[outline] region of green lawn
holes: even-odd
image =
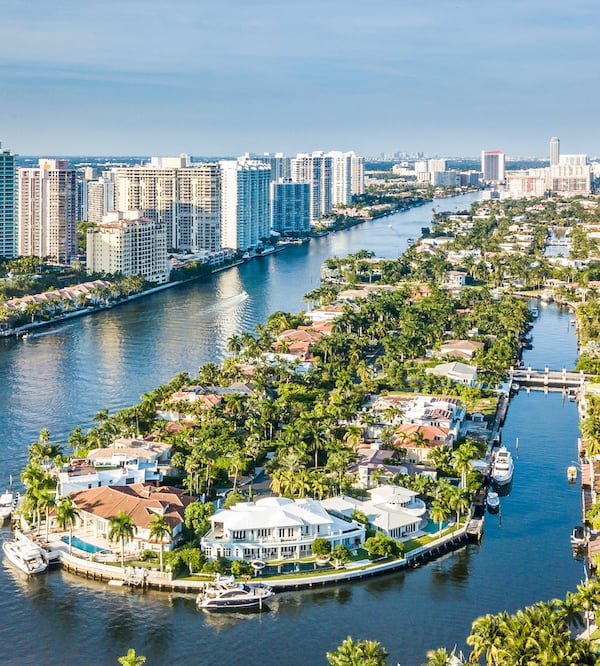
[[[441,534],[425,535],[402,542],[404,548],[404,552],[408,553],[416,549],[427,545],[441,537],[448,535],[460,528],[455,523],[441,532]]]

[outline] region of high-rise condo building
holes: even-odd
[[[505,178],[505,156],[503,152],[498,150],[488,151],[483,150],[481,158],[481,168],[483,175],[483,180],[486,182],[495,184],[504,182]]]
[[[114,184],[113,179],[102,176],[96,180],[85,181],[87,184],[87,211],[85,220],[97,224],[101,223],[104,216],[115,209]]]
[[[85,179],[79,178],[77,180],[77,205],[76,214],[77,220],[87,220],[88,212],[88,185],[89,181]]]
[[[196,252],[203,250],[211,252],[219,250],[221,246],[221,178],[219,165],[215,163],[199,163],[191,164],[188,156],[153,158],[149,164],[114,169],[115,191],[115,208],[119,210],[140,210],[143,216],[165,224],[168,248]]]
[[[290,158],[279,152],[275,153],[269,153],[246,155],[245,157],[265,163],[271,167],[271,182],[275,183],[281,180],[289,180],[291,176],[290,167]]]
[[[23,256],[49,257],[57,263],[67,263],[77,252],[77,185],[76,170],[71,168],[67,160],[40,159],[38,167],[18,169],[18,186],[19,254]]]
[[[340,151],[332,151],[326,154],[331,160],[331,202],[332,206],[340,204],[345,205],[350,204],[352,200],[352,161],[353,153],[344,153]]]
[[[558,137],[552,137],[550,141],[550,166],[555,166],[559,164],[560,156],[560,141]]]
[[[17,211],[16,182],[16,167],[15,162],[16,156],[7,150],[0,150],[0,257],[7,258],[13,258],[17,256],[18,240]]]
[[[166,230],[163,224],[141,216],[139,211],[113,211],[104,216],[101,224],[87,230],[87,269],[89,273],[120,274],[124,276],[142,275],[148,282],[165,283],[169,276],[167,253]]]
[[[241,157],[236,160],[229,160],[220,162],[222,177],[222,202],[221,225],[222,243],[224,247],[241,251],[258,247],[263,239],[270,239],[271,213],[270,189],[271,175],[271,167],[265,163],[245,157]]]
[[[429,173],[441,172],[445,172],[447,167],[447,160],[444,158],[436,158],[427,160],[427,169]]]
[[[352,196],[362,195],[365,191],[364,174],[364,156],[357,156],[351,151],[351,168],[352,172],[351,177],[351,190]]]
[[[310,187],[308,183],[296,183],[289,180],[281,180],[276,183],[272,183],[273,230],[285,235],[307,235],[310,230]]]
[[[588,158],[586,154],[563,154],[559,156],[559,160],[558,164],[562,166],[586,166],[588,163]]]
[[[321,217],[329,213],[333,206],[350,204],[354,195],[364,194],[364,158],[356,156],[354,152],[331,151],[327,153],[320,151],[315,151],[311,153],[298,154],[291,162],[291,177],[294,182],[302,182],[309,183],[311,190],[311,224],[315,224]]]
[[[291,167],[292,181],[300,183],[308,183],[310,187],[310,212],[311,224],[315,224],[320,218],[330,212],[332,207],[332,158],[321,151],[316,151],[310,154],[299,154],[291,160]]]

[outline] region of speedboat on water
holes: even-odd
[[[274,592],[270,587],[260,584],[249,584],[236,582],[234,576],[224,577],[218,575],[214,582],[206,583],[202,591],[198,594],[196,602],[199,608],[212,610],[235,609],[262,607],[264,601],[273,596]]]
[[[501,446],[496,453],[494,459],[491,472],[491,476],[492,480],[495,484],[500,486],[509,484],[512,480],[514,469],[514,465],[511,454],[506,447]]]
[[[4,553],[7,559],[24,573],[30,575],[41,573],[47,569],[48,565],[48,559],[46,553],[42,548],[25,537],[18,535],[16,539],[3,542],[2,547]]]

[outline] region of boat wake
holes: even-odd
[[[249,298],[249,294],[244,290],[239,294],[220,300],[214,304],[214,307],[219,309],[227,307],[231,307],[239,305]]]
[[[45,331],[33,333],[29,332],[25,338],[27,340],[33,340],[39,338],[50,336],[63,332],[73,327],[71,325],[64,326],[53,328]]]

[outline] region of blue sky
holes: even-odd
[[[352,149],[367,155],[399,150],[444,155],[476,156],[483,149],[501,149],[510,155],[547,156],[550,136],[560,136],[562,152],[599,153],[596,112],[600,94],[597,38],[600,27],[600,4],[595,0],[509,0],[499,3],[480,0],[372,0],[366,3],[353,0],[160,0],[54,0],[23,0],[3,3],[0,46],[0,141],[19,154],[159,154],[228,155],[246,152]]]

